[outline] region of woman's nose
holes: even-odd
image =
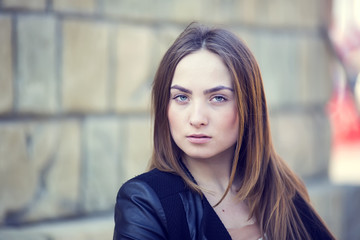
[[[190,125],[191,125],[197,128],[208,125],[208,121],[209,121],[206,111],[206,106],[202,105],[204,104],[197,103],[193,103],[193,105],[191,109],[190,110]]]

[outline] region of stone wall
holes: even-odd
[[[332,57],[324,32],[330,1],[298,0],[294,1],[228,0],[223,1],[209,0],[151,0],[147,1],[133,0],[0,0],[0,239],[111,239],[113,226],[112,215],[117,190],[124,181],[144,171],[151,154],[151,126],[149,93],[153,76],[162,55],[185,26],[194,21],[223,26],[235,32],[247,42],[257,58],[262,70],[270,111],[274,141],[278,151],[296,172],[307,182],[316,207],[338,236],[343,238],[349,229],[355,232],[356,226],[348,227],[344,222],[352,221],[344,200],[335,201],[339,211],[333,214],[328,213],[337,196],[345,197],[343,188],[327,183],[327,172],[330,150],[330,131],[324,107],[331,94],[332,86],[329,68]],[[340,217],[345,221],[333,221],[334,216]],[[316,191],[321,181],[322,191]],[[358,194],[356,189],[350,192]]]

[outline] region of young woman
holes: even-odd
[[[209,240],[230,239],[335,239],[311,205],[305,186],[276,153],[272,145],[267,108],[261,75],[257,62],[245,44],[229,31],[222,29],[213,29],[192,23],[175,41],[163,57],[154,80],[152,92],[154,123],[154,149],[149,171],[126,182],[119,191],[115,208],[115,222],[114,239],[205,239]]]

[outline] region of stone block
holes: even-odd
[[[18,18],[17,31],[17,41],[18,45],[17,54],[17,87],[16,96],[17,110],[22,113],[53,113],[57,110],[56,55],[56,36],[55,32],[56,24],[55,18],[48,16],[22,16]]]
[[[255,32],[253,31],[249,33],[250,37],[249,46],[258,61],[262,75],[269,108],[275,108],[302,105],[308,106],[315,105],[325,105],[330,97],[332,89],[332,83],[330,73],[330,54],[326,48],[325,43],[318,35],[295,35],[285,32],[280,33],[262,32]]]
[[[121,162],[121,156],[122,144],[120,138],[121,131],[119,121],[115,118],[101,118],[91,117],[86,119],[84,126],[84,132],[85,136],[84,140],[85,152],[85,161],[83,164],[83,198],[82,203],[83,207],[86,212],[92,212],[108,210],[112,210],[115,203],[116,195],[119,186],[122,173],[119,171]]]
[[[42,234],[36,233],[29,233],[25,231],[19,231],[19,229],[3,229],[1,230],[0,231],[0,240],[47,240],[48,238]]]
[[[0,240],[49,240],[47,239],[56,240],[97,240],[110,239],[112,238],[114,225],[113,220],[113,215],[109,216],[104,216],[93,218],[78,220],[73,220],[51,223],[47,223],[37,224],[37,225],[18,228],[12,227],[4,228],[0,229]]]
[[[303,1],[296,1],[294,6],[292,8],[292,12],[287,13],[288,18],[291,18],[292,14],[296,14],[296,18],[294,20],[295,26],[314,29],[318,28],[327,24],[329,24],[324,21],[331,21],[328,19],[326,19],[327,15],[331,14],[331,1],[324,0],[316,1],[307,0]]]
[[[243,0],[239,1],[234,1],[233,8],[230,14],[228,15],[231,15],[231,21],[235,22],[248,23],[253,23],[257,20],[256,19],[260,13],[259,9],[256,8],[256,2],[258,1],[250,0]]]
[[[79,123],[72,120],[62,122],[42,124],[38,123],[30,126],[28,136],[29,160],[35,163],[38,162],[38,166],[36,166],[37,182],[38,180],[37,193],[24,213],[22,221],[36,221],[61,217],[73,216],[79,214],[78,206],[80,199],[80,162],[81,158],[80,145],[80,130]]]
[[[318,15],[319,7],[316,1],[312,1],[308,0],[302,1],[294,1],[290,2],[285,0],[277,0],[275,1],[267,2],[266,11],[267,14],[264,22],[265,24],[289,26],[300,27],[318,27],[319,23]],[[257,1],[257,7],[260,8],[263,6],[264,1]]]
[[[306,105],[325,105],[330,98],[332,91],[332,80],[330,64],[331,58],[330,53],[327,48],[324,40],[318,36],[312,36],[314,37],[302,38],[301,41],[301,49],[300,62],[299,66],[301,71],[299,73],[301,77],[301,102]]]
[[[166,5],[166,1],[160,0],[151,0],[147,1],[135,0],[126,0],[122,1],[112,0],[103,0],[102,5],[103,11],[105,15],[112,17],[122,17],[135,19],[146,20],[153,20],[157,18],[161,18],[162,14],[160,10],[164,10],[159,6],[161,6],[160,2]]]
[[[290,35],[285,33],[279,34],[262,32],[258,33],[251,33],[252,37],[249,46],[257,60],[261,71],[266,95],[267,101],[270,108],[277,108],[287,106],[297,105],[301,103],[301,95],[299,89],[301,85],[300,73],[301,69],[298,65],[299,63],[300,55],[299,42],[296,37]]]
[[[46,7],[46,0],[2,0],[2,7],[5,8],[28,9],[26,10],[44,10]]]
[[[284,27],[307,28],[315,29],[320,26],[322,18],[321,17],[324,3],[323,2],[307,0],[303,1],[291,1],[291,2],[284,0],[266,1],[260,0],[243,0],[241,1],[235,1],[232,10],[228,15],[232,15],[231,20],[247,24],[269,27]]]
[[[202,0],[204,1],[199,1],[197,2],[201,2],[201,19],[198,19],[202,22],[216,23],[223,24],[227,24],[231,23],[232,18],[232,14],[230,14],[234,9],[234,2],[236,1],[228,0]],[[192,3],[194,7],[194,0]],[[190,23],[191,19],[189,19]]]
[[[52,218],[63,216],[70,216],[76,214],[79,198],[80,147],[79,132],[79,128],[76,122],[61,123],[37,123],[33,123],[24,125],[8,124],[2,126],[1,163],[1,192],[6,192],[1,197],[1,222],[16,224],[23,222],[37,221]]]
[[[65,20],[63,24],[63,51],[62,94],[62,106],[64,111],[71,112],[102,112],[108,110],[108,73],[109,51],[108,45],[109,39],[109,33],[108,28],[105,24],[99,23],[91,23],[80,20]]]
[[[205,12],[204,5],[207,3],[204,1],[180,0],[174,0],[169,8],[170,8],[171,19],[177,22],[181,22],[187,25],[191,22],[196,21],[201,21],[206,14],[209,14]]]
[[[324,112],[309,113],[303,112],[292,112],[279,112],[275,114],[271,114],[271,124],[275,148],[281,157],[289,164],[290,168],[303,178],[315,178],[321,176],[327,176],[330,156],[331,139],[330,136],[330,127],[328,121]]]
[[[155,67],[158,63],[153,62],[154,58],[158,53],[158,43],[156,43],[154,33],[149,29],[150,28],[126,25],[121,25],[118,29],[116,44],[116,64],[117,68],[116,72],[115,109],[120,112],[145,112],[149,111],[150,103],[150,88],[153,78]]]
[[[53,7],[55,11],[66,12],[86,13],[94,13],[95,9],[95,1],[93,0],[82,0],[78,1],[68,0],[53,0]]]
[[[151,0],[147,1],[135,0],[125,0],[121,1],[113,0],[103,0],[102,5],[104,14],[113,18],[118,18],[135,19],[145,21],[173,21],[186,24],[186,25],[193,21],[209,20],[210,22],[214,22],[214,20],[209,13],[209,11],[216,16],[216,21],[221,23],[221,18],[228,18],[229,15],[225,15],[226,9],[221,8],[221,11],[216,11],[216,7],[223,6],[219,2],[215,0],[209,3],[205,1],[177,0],[172,1],[160,0]]]
[[[354,240],[358,239],[360,232],[360,204],[358,200],[360,197],[360,186],[342,185],[334,185],[328,182],[324,181],[325,182],[309,183],[307,184],[310,197],[314,207],[326,223],[337,239],[345,239]]]
[[[0,205],[0,225],[1,225],[8,221],[9,216],[13,215],[18,209],[24,208],[34,195],[37,187],[36,174],[34,173],[32,164],[29,160],[27,151],[26,134],[26,127],[21,124],[6,123],[0,125]]]
[[[8,112],[12,110],[13,104],[13,67],[12,46],[12,40],[11,36],[12,28],[12,22],[10,17],[0,17],[0,77],[0,113]]]
[[[152,154],[152,129],[151,124],[150,117],[142,118],[137,118],[133,117],[126,120],[125,125],[127,129],[125,139],[126,137],[126,142],[124,154],[123,165],[126,172],[124,173],[125,179],[129,179],[139,174],[144,172],[147,168],[150,159]]]

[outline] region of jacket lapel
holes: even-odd
[[[203,217],[203,225],[204,233],[207,239],[210,240],[220,240],[218,239],[227,240],[231,240],[231,238],[227,230],[214,210],[205,197],[203,199],[204,214]]]

